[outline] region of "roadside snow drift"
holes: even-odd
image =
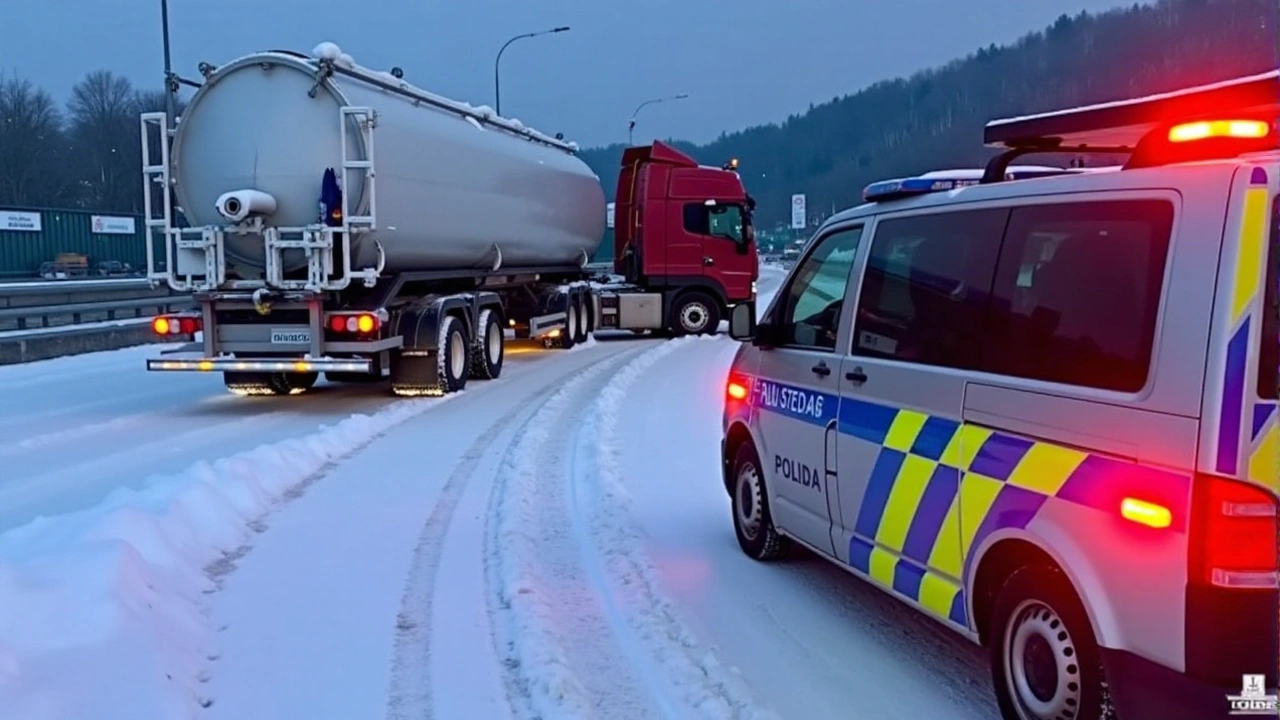
[[[202,611],[201,596],[216,589],[216,578],[232,566],[274,505],[300,489],[335,461],[364,447],[388,429],[449,398],[399,401],[372,415],[355,415],[310,435],[263,446],[213,463],[200,462],[179,475],[154,478],[142,490],[119,489],[90,510],[35,521],[0,535],[0,716],[27,720],[165,720],[197,717],[206,701],[201,692],[205,666],[211,661],[211,630]]]

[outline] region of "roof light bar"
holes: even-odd
[[[1187,88],[1173,92],[1109,103],[1072,108],[1015,118],[994,120],[985,125],[984,142],[989,146],[1008,148],[1038,147],[1042,149],[1092,147],[1134,147],[1148,133],[1171,124],[1236,118],[1269,119],[1280,113],[1280,71],[1233,79],[1224,82]]]

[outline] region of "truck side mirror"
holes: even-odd
[[[756,308],[754,302],[749,301],[736,304],[731,312],[729,332],[731,338],[740,341],[750,341],[756,338]]]

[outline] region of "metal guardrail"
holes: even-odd
[[[191,296],[175,295],[167,287],[153,288],[146,279],[128,278],[67,281],[8,283],[0,284],[0,342],[9,339],[31,339],[61,334],[83,334],[108,331],[120,327],[123,321],[140,320],[159,314],[193,307]]]

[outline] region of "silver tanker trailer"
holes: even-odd
[[[200,311],[155,318],[156,333],[179,336],[202,332],[202,340],[148,361],[148,370],[222,372],[229,389],[244,394],[288,394],[306,391],[323,371],[333,381],[389,378],[397,394],[445,393],[461,389],[469,378],[495,378],[502,370],[505,329],[563,348],[584,340],[597,328],[713,333],[729,306],[754,300],[755,248],[750,227],[750,202],[735,171],[701,166],[664,145],[628,150],[633,167],[627,181],[661,180],[624,207],[655,219],[669,209],[683,227],[631,237],[616,255],[625,282],[591,283],[585,269],[605,234],[606,202],[598,176],[576,156],[576,145],[525,127],[521,122],[414,88],[395,74],[363,69],[332,43],[321,43],[310,55],[279,51],[257,53],[216,68],[202,63],[203,80],[173,132],[164,113],[146,113],[141,119],[147,226],[150,234],[163,238],[163,262],[148,241],[148,276],[196,298]],[[689,237],[708,237],[732,249],[725,268],[715,268],[716,248],[697,247],[702,271],[691,275],[668,263],[666,246],[689,245]],[[749,263],[750,297],[735,287]],[[179,207],[187,223],[177,224],[174,209]]]

